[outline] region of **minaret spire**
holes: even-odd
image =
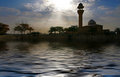
[[[82,3],[80,3],[77,8],[78,8],[78,12],[77,10],[79,17],[79,27],[80,29],[83,25],[83,16],[84,10],[83,9],[84,7]]]

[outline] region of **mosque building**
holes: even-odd
[[[79,17],[79,22],[78,20],[79,24],[79,32],[82,33],[87,34],[91,33],[98,34],[102,34],[104,32],[103,27],[103,25],[101,25],[97,24],[92,18],[88,23],[88,25],[84,26],[83,25],[83,16],[84,10],[83,9],[84,7],[82,3],[80,3],[78,7],[78,12],[77,10]]]

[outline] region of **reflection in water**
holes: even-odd
[[[9,50],[8,49],[6,43],[7,42],[0,42],[0,52],[5,51]]]
[[[92,77],[102,75],[105,77],[119,77],[120,67],[120,46],[115,45],[113,44],[109,45],[93,44],[86,44],[88,45],[82,44],[67,43],[49,42],[43,42],[37,43],[19,42],[8,42],[6,43],[0,43],[0,77],[9,77],[7,76],[16,77],[23,77],[21,76],[30,77]]]

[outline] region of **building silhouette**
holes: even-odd
[[[89,25],[83,26],[83,16],[84,10],[83,9],[84,7],[82,3],[80,3],[77,8],[78,8],[78,11],[77,12],[79,16],[78,15],[79,21],[79,31],[78,32],[82,34],[104,34],[106,32],[110,32],[109,29],[104,30],[103,27],[103,25],[97,24],[95,20],[91,19],[88,23],[88,24]]]
[[[83,24],[83,16],[84,10],[83,9],[84,7],[82,3],[80,3],[78,7],[78,12],[77,10],[79,17],[79,28],[82,28]]]

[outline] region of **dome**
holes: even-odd
[[[78,6],[78,9],[83,9],[84,7],[82,3],[81,2]]]
[[[95,25],[97,23],[95,21],[91,19],[88,23],[88,25]]]

